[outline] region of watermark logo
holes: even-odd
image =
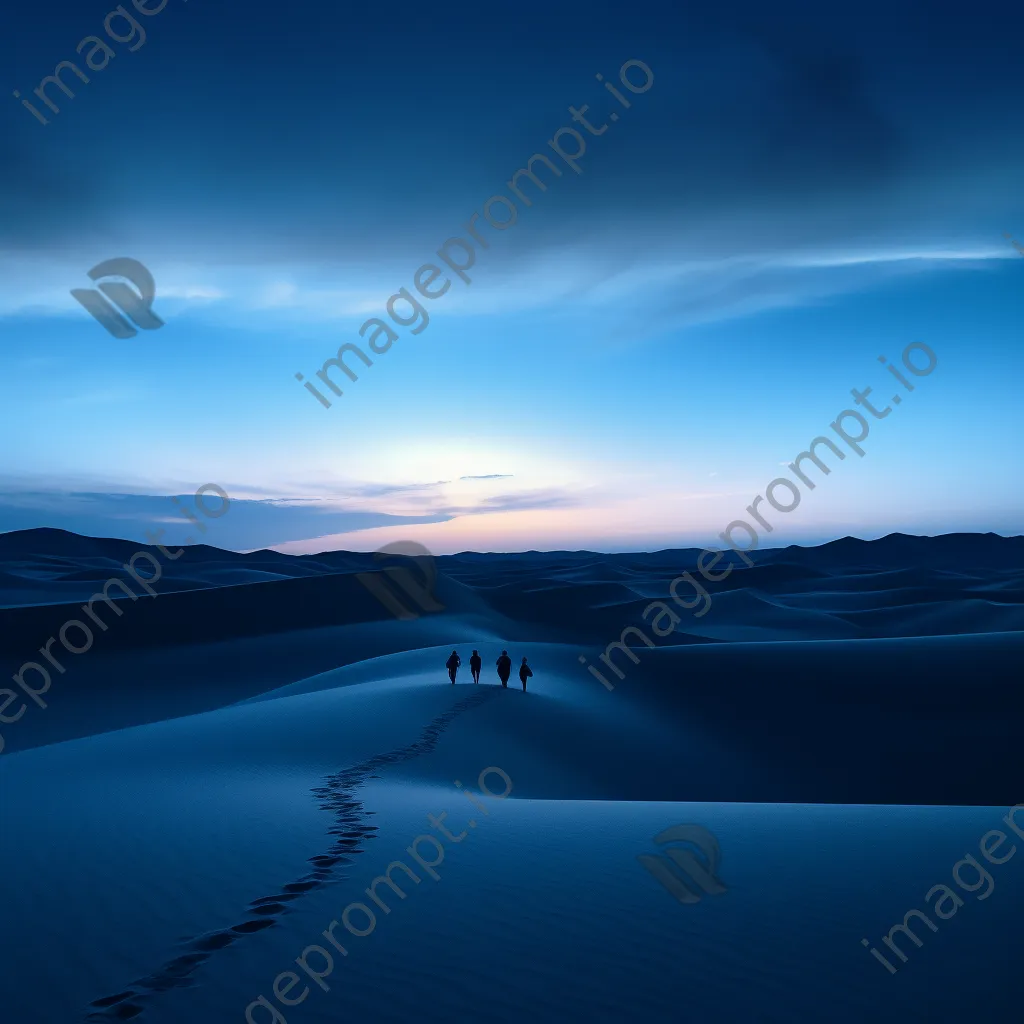
[[[696,847],[701,855],[700,859],[688,846],[667,848],[664,855],[639,854],[637,859],[650,874],[681,903],[697,903],[701,898],[698,889],[709,895],[720,895],[728,890],[717,876],[722,854],[717,839],[709,830],[699,825],[677,825],[663,831],[653,838],[656,844],[681,843]]]
[[[429,613],[443,611],[445,606],[437,601],[434,593],[437,577],[437,572],[433,557],[427,548],[415,542],[401,541],[389,544],[375,552],[374,559],[384,559],[390,556],[399,556],[412,562],[424,580],[422,584],[410,569],[403,565],[387,565],[381,571],[356,574],[356,579],[386,608],[399,620],[417,619],[421,613],[409,607],[396,591],[396,587],[422,611]]]
[[[155,297],[155,282],[147,268],[134,259],[123,257],[100,262],[87,273],[93,281],[112,276],[123,277],[135,285],[134,289],[119,280],[99,284],[99,291],[91,289],[71,289],[71,295],[115,338],[132,338],[138,331],[114,308],[109,299],[139,327],[145,330],[154,330],[164,326],[164,322],[152,312],[151,307]]]

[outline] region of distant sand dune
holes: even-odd
[[[813,551],[764,552],[756,568],[733,574],[705,618],[687,617],[663,643],[613,655],[628,672],[609,693],[579,665],[687,563],[687,552],[602,556],[590,552],[439,558],[438,613],[398,622],[354,578],[373,561],[344,551],[303,559],[192,548],[168,570],[166,588],[123,609],[88,654],[70,655],[41,708],[2,728],[0,869],[6,882],[0,972],[12,1021],[243,1021],[245,1009],[351,903],[442,811],[465,842],[448,843],[437,884],[425,878],[379,913],[373,935],[348,937],[327,982],[284,1016],[288,1023],[475,1019],[496,1024],[685,1019],[837,1022],[986,1019],[1018,999],[1013,968],[1023,904],[1019,857],[998,870],[995,892],[978,913],[974,899],[892,979],[862,949],[860,937],[884,935],[1021,796],[1018,766],[1024,629],[1017,544],[994,566],[997,540],[941,539],[930,555],[916,540],[833,545],[812,565]],[[89,586],[124,549],[119,543],[47,535],[3,541],[0,587],[54,602],[3,609],[2,650],[11,672],[80,607],[61,588]],[[688,822],[711,829],[721,845],[723,893],[681,906],[637,862],[664,828]],[[456,788],[489,764],[507,769],[515,790],[485,821]],[[502,647],[534,666],[529,692],[497,686],[494,662]],[[454,646],[464,658],[457,685],[448,683],[443,663]],[[481,686],[471,683],[467,656],[475,646],[484,660]]]

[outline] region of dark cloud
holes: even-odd
[[[540,34],[527,6],[518,19],[459,0],[425,16],[419,6],[400,0],[396,5],[313,6],[301,22],[282,21],[273,5],[250,5],[241,37],[230,6],[205,11],[204,32],[197,36],[184,4],[172,4],[149,24],[152,40],[137,54],[114,61],[44,128],[9,97],[0,162],[0,234],[28,245],[48,238],[62,254],[68,242],[120,242],[197,262],[267,263],[425,257],[520,166],[567,119],[566,104],[590,103],[597,120],[610,113],[614,101],[593,79],[597,70],[609,75],[627,54],[649,62],[657,81],[606,134],[590,140],[583,177],[562,177],[529,212],[508,244],[538,248],[572,236],[566,217],[592,226],[596,200],[604,223],[633,224],[637,212],[654,216],[672,232],[743,208],[770,214],[784,201],[854,191],[868,207],[876,191],[892,183],[950,175],[964,124],[1012,137],[1023,86],[1013,72],[1020,17],[1010,5],[980,0],[969,19],[948,4],[919,9],[869,0],[854,7],[739,1],[726,5],[649,0],[628,10],[567,0]],[[54,0],[43,17],[32,5],[7,5],[8,37],[18,39],[8,77],[26,93],[91,29],[74,0]],[[398,70],[344,109],[344,132],[324,133],[312,95],[355,95],[372,64],[375,41],[387,46]],[[396,134],[390,118],[425,86],[444,90],[454,67],[472,85],[455,105],[442,105],[434,123],[412,121]],[[277,73],[263,71],[258,55],[275,48],[280,57]],[[351,139],[378,159],[352,163]],[[132,123],[157,123],[152,134],[116,129]],[[991,147],[978,146],[974,161],[997,161]],[[521,54],[531,55],[531,75],[521,76]],[[417,27],[394,38],[394,23]],[[497,32],[506,43],[498,53],[490,43]]]
[[[862,187],[880,183],[895,176],[900,167],[903,150],[893,115],[885,110],[880,100],[870,92],[867,59],[826,34],[801,39],[767,18],[744,26],[761,48],[768,54],[780,72],[773,118],[763,126],[763,169],[789,172],[795,167],[801,168],[801,177],[835,185],[855,185]]]
[[[76,235],[80,247],[82,231],[90,234],[93,241],[102,236],[104,227],[97,193],[81,167],[75,172],[68,171],[67,165],[51,160],[46,149],[27,140],[7,138],[0,142],[0,244],[26,251],[53,250],[54,240]],[[36,125],[42,132],[47,126]]]
[[[0,500],[0,532],[41,527],[59,528],[88,536],[118,538],[146,543],[146,531],[165,530],[161,541],[166,545],[206,542],[230,550],[248,550],[343,533],[393,526],[443,522],[453,517],[445,513],[411,516],[394,515],[375,511],[348,511],[306,501],[232,499],[224,515],[207,519],[197,507],[193,495],[166,496],[122,493],[25,491],[5,494]],[[223,501],[211,490],[204,499],[208,509],[217,514],[223,506]],[[185,508],[206,528],[205,534],[179,510]]]

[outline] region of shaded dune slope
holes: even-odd
[[[19,606],[0,609],[0,670],[8,679],[26,661],[44,661],[38,650],[72,618],[93,625],[94,645],[80,657],[55,649],[67,673],[56,673],[45,711],[31,706],[20,722],[1,728],[9,752],[131,725],[210,710],[338,668],[405,651],[426,650],[443,665],[445,645],[544,643],[577,646],[592,662],[630,626],[648,629],[642,616],[652,601],[669,601],[668,581],[696,563],[696,549],[638,554],[559,552],[498,555],[467,553],[437,558],[435,597],[444,610],[399,622],[357,579],[356,572],[374,571],[388,585],[371,554],[328,552],[298,557],[265,550],[242,555],[196,544],[164,568],[154,597],[142,594],[135,602],[111,589],[121,616],[101,600],[93,604],[107,631],[91,623],[81,606],[112,575],[126,580],[136,594],[142,590],[122,568],[140,546],[124,541],[81,537],[54,529],[0,535],[0,592],[18,597]],[[706,584],[711,606],[700,616],[669,603],[681,619],[673,634],[656,638],[658,650],[738,644],[1024,632],[1024,540],[990,535],[952,535],[927,539],[894,535],[870,543],[849,538],[820,547],[757,551],[754,567],[735,569],[723,582]],[[646,663],[652,655],[634,633],[625,639]],[[679,588],[688,600],[695,595],[689,585]]]
[[[327,829],[329,847],[308,859],[309,870],[281,886],[280,891],[252,900],[239,922],[229,927],[215,929],[179,942],[177,954],[148,976],[138,979],[121,991],[92,1001],[87,1020],[97,1022],[133,1019],[143,1012],[149,998],[168,989],[190,985],[194,973],[220,950],[274,925],[275,921],[288,913],[291,903],[313,891],[338,880],[351,867],[379,829],[369,822],[374,812],[366,809],[359,797],[360,789],[381,770],[432,752],[446,727],[460,715],[495,697],[497,690],[488,688],[460,699],[452,707],[425,726],[419,739],[409,745],[371,757],[355,765],[327,776],[323,784],[314,791],[322,809],[330,814],[332,820]]]
[[[325,812],[323,842],[295,872],[263,888],[231,890],[235,916],[183,932],[168,954],[89,997],[91,1021],[148,1019],[147,1007],[163,993],[193,984],[198,972],[277,924],[312,893],[372,866],[359,860],[376,835],[363,789],[373,779],[441,785],[490,763],[508,767],[519,799],[581,801],[707,801],[1005,805],[1016,803],[1016,734],[1023,707],[1015,669],[1024,653],[1024,635],[1007,633],[952,637],[726,644],[638,650],[639,665],[617,656],[626,676],[609,693],[579,666],[575,646],[521,643],[536,672],[528,694],[487,683],[500,642],[480,642],[486,685],[448,685],[439,660],[449,644],[362,660],[274,690],[243,704],[4,757],[0,782],[23,806],[45,804],[47,823],[72,813],[64,787],[95,775],[110,814],[135,821],[136,884],[164,891],[198,876],[219,874],[269,837],[238,834],[225,846],[184,848],[169,881],[148,844],[160,845],[175,828],[175,815],[188,815],[189,799],[137,807],[110,782],[129,764],[142,779],[219,778],[224,815],[234,813],[233,777],[257,777],[268,792],[294,778],[316,777],[306,797],[297,790],[290,800],[316,800]],[[366,751],[382,720],[403,739]]]

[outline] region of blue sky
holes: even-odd
[[[0,411],[7,441],[0,456],[0,530],[47,525],[134,538],[175,512],[167,498],[215,481],[246,511],[217,520],[215,544],[306,551],[416,539],[436,551],[548,548],[642,549],[709,542],[851,402],[850,388],[899,389],[878,361],[923,340],[939,364],[848,459],[775,526],[771,544],[809,543],[849,534],[1022,531],[1020,457],[1024,261],[1002,232],[1024,240],[1018,14],[985,1],[964,12],[875,3],[840,9],[747,3],[680,10],[677,5],[374,5],[353,9],[169,0],[159,14],[132,14],[147,34],[143,46],[107,40],[116,56],[65,99],[44,127],[11,96],[4,108],[0,243]],[[400,338],[326,410],[300,386],[370,317],[387,317],[384,304],[495,194],[512,195],[505,183],[584,103],[604,134],[588,138],[579,176],[554,156],[563,173],[503,232],[484,224],[469,285],[454,277],[420,334],[395,326]],[[39,81],[102,27],[111,4],[59,0],[45,12],[5,10],[8,87],[30,98]],[[163,329],[114,340],[69,296],[96,263],[125,255],[152,270]],[[646,62],[655,81],[641,96],[624,91],[617,70],[628,59]],[[603,88],[599,73],[630,99],[627,111]]]

